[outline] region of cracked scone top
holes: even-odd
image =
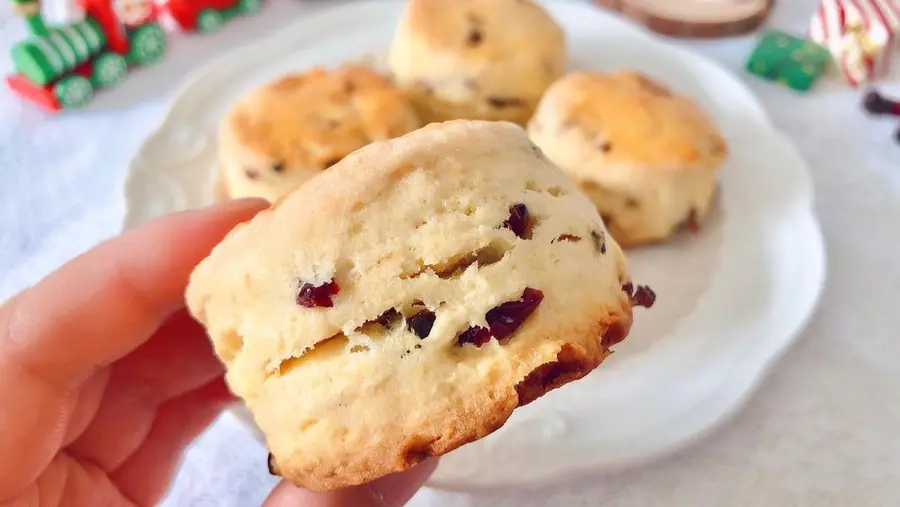
[[[186,297],[190,312],[207,328],[233,391],[245,401],[269,445],[273,470],[294,483],[318,491],[368,482],[485,436],[502,426],[515,408],[593,370],[630,331],[633,305],[652,305],[652,292],[632,287],[622,250],[608,236],[592,203],[531,143],[522,129],[511,123],[457,121],[430,125],[392,141],[377,142],[355,152],[255,218],[235,228],[193,272]]]
[[[579,72],[567,75],[553,84],[544,96],[528,125],[529,136],[552,160],[577,181],[582,189],[595,203],[614,237],[625,247],[664,240],[685,226],[691,229],[697,228],[710,207],[719,170],[728,155],[727,145],[714,124],[695,103],[642,74],[635,72],[600,73]]]
[[[395,32],[387,61],[395,80],[408,94],[423,122],[444,121],[458,118],[509,121],[524,124],[530,116],[544,91],[562,74],[566,61],[566,44],[564,32],[548,12],[533,0],[472,0],[460,3],[443,0],[409,0]]]
[[[404,134],[419,127],[418,118],[403,94],[387,79],[371,69],[360,65],[347,65],[332,70],[316,67],[301,73],[286,74],[248,93],[235,103],[221,122],[219,130],[219,156],[221,171],[221,198],[259,197],[274,201],[337,162],[347,154],[375,140],[384,140]]]

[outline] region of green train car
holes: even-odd
[[[25,13],[32,30],[32,36],[12,47],[11,54],[14,64],[15,74],[7,78],[7,84],[17,94],[51,111],[85,106],[93,97],[94,90],[113,87],[123,80],[129,67],[149,65],[161,59],[166,49],[166,35],[157,21],[158,12],[151,2],[140,0],[81,0],[86,13],[84,20],[63,26],[49,27],[45,26],[39,12],[31,9]],[[135,14],[134,3],[150,6]],[[128,23],[122,23],[122,12],[128,12]],[[121,8],[123,4],[132,10],[126,11]]]

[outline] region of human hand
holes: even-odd
[[[165,495],[185,447],[233,400],[224,383],[223,371],[202,329],[184,310],[183,294],[191,270],[235,224],[248,219],[266,206],[259,200],[241,200],[203,210],[175,214],[132,230],[87,252],[0,306],[0,507],[127,507],[155,505]],[[282,482],[269,497],[265,507],[399,507],[407,501],[433,470],[434,462],[356,488],[325,494],[307,493]]]

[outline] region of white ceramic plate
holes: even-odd
[[[673,452],[712,429],[746,401],[769,367],[800,332],[814,309],[824,282],[824,246],[812,208],[812,189],[807,167],[789,142],[774,130],[755,98],[735,77],[704,59],[669,46],[634,25],[583,3],[553,2],[546,5],[566,30],[571,44],[571,68],[638,68],[699,101],[719,123],[734,153],[721,176],[721,199],[711,222],[699,236],[629,254],[634,280],[657,289],[659,303],[650,311],[637,310],[632,334],[596,372],[515,412],[507,425],[488,437],[443,457],[432,486],[465,489],[503,485],[533,485],[567,477],[619,469]],[[215,124],[231,102],[242,93],[286,71],[318,64],[332,65],[360,57],[360,49],[386,49],[402,4],[390,1],[370,1],[323,10],[254,45],[228,55],[204,68],[181,90],[158,131],[148,138],[134,161],[126,186],[128,208],[126,228],[168,212],[207,205],[213,200],[215,171]],[[241,409],[236,413],[252,427],[251,419]]]

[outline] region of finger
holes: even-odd
[[[160,406],[157,416],[149,433],[138,449],[117,469],[109,475],[125,496],[131,499],[140,505],[156,505],[164,495],[178,466],[183,451],[233,400],[221,378],[199,389],[169,401]]]
[[[114,364],[113,369],[113,378],[115,382],[128,385],[140,390],[145,398],[155,403],[164,401],[193,390],[224,374],[224,367],[215,354],[211,343],[204,329],[191,316],[186,309],[181,309],[169,318],[151,338],[136,350]]]
[[[432,474],[438,463],[437,459],[429,459],[408,470],[382,478],[364,485],[331,492],[319,493],[298,488],[285,481],[281,481],[269,496],[263,507],[401,507],[406,504]]]
[[[131,500],[123,496],[116,486],[101,469],[89,463],[82,463],[63,453],[56,456],[41,474],[37,480],[31,483],[15,497],[6,501],[0,500],[0,507],[68,507],[72,506],[137,507]]]
[[[78,402],[80,384],[104,366],[140,345],[182,301],[184,288],[191,268],[205,256],[233,225],[252,216],[262,207],[256,202],[240,202],[210,210],[178,214],[154,222],[88,252],[0,307],[0,405],[5,413],[18,416],[0,418],[0,456],[17,456],[16,463],[0,459],[0,498],[34,480],[55,454],[66,434],[68,422]]]
[[[99,367],[119,359],[145,341],[169,315],[183,304],[183,293],[193,266],[200,262],[234,225],[251,217],[263,207],[259,200],[235,201],[211,209],[179,213],[157,220],[104,243],[71,261],[30,289],[25,291],[8,303],[11,307],[0,315],[0,357],[4,366],[14,363],[26,366],[20,368],[64,389],[86,378]]]
[[[78,401],[78,391],[60,394],[49,389],[46,384],[39,383],[31,385],[24,383],[18,386],[14,385],[0,384],[0,458],[0,505],[6,500],[17,495],[26,485],[34,481],[59,450],[59,442],[65,430],[65,425]],[[0,379],[9,372],[0,368]]]
[[[95,417],[103,400],[111,374],[111,368],[107,367],[100,370],[89,378],[80,388],[77,403],[69,418],[67,430],[61,446],[67,446],[83,433]]]
[[[163,402],[201,387],[222,376],[225,370],[214,354],[210,343],[204,331],[184,309],[174,315],[145,343],[132,353],[113,365],[110,383],[101,405],[89,425],[69,447],[70,451],[85,459],[89,459],[105,470],[110,471],[121,465],[142,443],[150,430],[158,406]]]

